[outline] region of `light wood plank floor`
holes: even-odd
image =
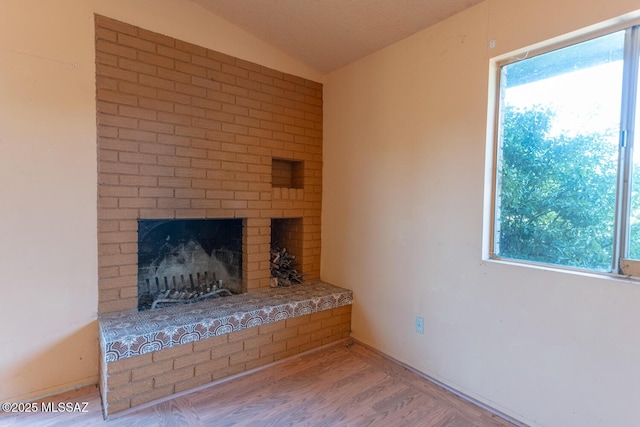
[[[254,373],[133,412],[106,422],[102,418],[99,395],[96,387],[89,387],[50,398],[47,402],[88,402],[88,413],[62,413],[0,414],[0,426],[220,426],[445,426],[450,427],[483,426],[513,426],[506,421],[458,397],[358,343],[344,342],[302,355]]]

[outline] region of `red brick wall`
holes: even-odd
[[[307,279],[318,278],[320,265],[320,222],[322,166],[322,84],[313,82],[101,16],[95,16],[98,146],[98,181],[99,312],[103,313],[137,307],[137,218],[244,218],[243,245],[243,278],[245,291],[266,287],[269,283],[269,250],[272,218],[299,218],[300,252],[295,254]],[[283,166],[291,168],[291,189],[282,180]],[[278,163],[272,168],[273,157],[294,163]]]

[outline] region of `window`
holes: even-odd
[[[498,64],[499,82],[492,219],[491,257],[640,276],[640,150],[633,151],[638,83],[638,58],[640,51],[640,27],[633,27],[536,55],[529,54]]]

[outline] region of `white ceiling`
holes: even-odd
[[[206,9],[272,45],[323,74],[330,72],[417,32],[482,1],[478,0],[193,0]]]

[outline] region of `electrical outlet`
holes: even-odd
[[[425,335],[424,334],[424,320],[422,317],[416,316],[415,321],[415,329],[417,333]]]

